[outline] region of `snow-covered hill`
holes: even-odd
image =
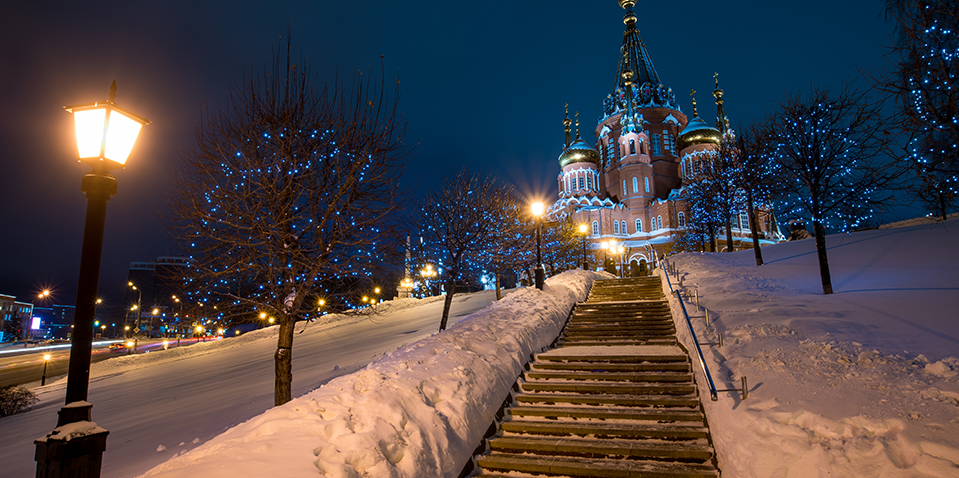
[[[726,254],[682,254],[673,259],[687,288],[698,288],[702,305],[708,308],[712,326],[707,329],[702,318],[693,322],[703,341],[714,341],[718,332],[725,333],[725,347],[704,347],[719,389],[739,387],[739,377],[747,375],[751,393],[746,401],[726,392],[715,402],[706,401],[707,413],[724,474],[737,477],[959,477],[959,274],[959,219],[826,237],[834,294],[823,296],[813,239],[762,248],[766,264],[756,268],[752,250]]]

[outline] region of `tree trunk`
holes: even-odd
[[[439,331],[443,331],[446,329],[450,310],[455,289],[455,280],[451,277],[445,282],[446,295]]]
[[[833,293],[833,288],[832,288],[828,262],[824,229],[819,220],[813,219],[816,245],[821,275],[823,289],[823,293],[828,295]]]
[[[758,231],[758,222],[756,216],[751,192],[747,192],[747,212],[749,219],[753,245],[757,266],[762,266],[763,262],[762,253],[760,247]]]
[[[727,249],[728,253],[734,252],[733,243],[731,223],[731,217],[727,217],[725,229],[726,229]]]
[[[494,274],[495,278],[495,281],[496,299],[498,301],[502,299],[500,276],[499,272]]]
[[[291,392],[292,376],[292,348],[294,332],[294,318],[282,317],[280,323],[277,349],[275,353],[275,405],[278,406],[289,402],[292,398]]]
[[[711,220],[707,226],[707,233],[709,237],[709,244],[710,252],[716,252],[717,246],[715,236],[716,236],[715,231],[715,226]]]

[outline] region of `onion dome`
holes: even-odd
[[[570,164],[584,162],[589,162],[600,165],[600,154],[583,140],[579,138],[560,154],[559,158],[560,167],[562,168]]]
[[[690,146],[709,143],[719,145],[722,138],[722,133],[696,115],[687,125],[677,139],[677,148],[681,151]]]

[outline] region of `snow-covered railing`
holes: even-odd
[[[718,392],[741,392],[744,401],[748,396],[747,380],[745,376],[742,377],[742,387],[739,389],[717,389],[707,365],[700,345],[717,345],[712,343],[700,343],[693,327],[683,299],[680,295],[680,289],[674,289],[670,280],[669,275],[670,264],[665,258],[662,260],[663,266],[663,274],[666,278],[671,293],[677,297],[683,312],[687,326],[695,346],[699,362],[709,388],[712,401],[718,401]],[[674,273],[678,276],[678,271],[673,269]],[[718,344],[722,345],[721,338]]]

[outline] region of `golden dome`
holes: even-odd
[[[680,151],[690,146],[709,143],[719,145],[722,139],[722,135],[719,130],[709,125],[697,116],[690,121],[677,138],[677,149]]]
[[[581,139],[578,139],[562,152],[558,159],[561,168],[574,163],[588,162],[600,165],[600,156],[598,152]]]

